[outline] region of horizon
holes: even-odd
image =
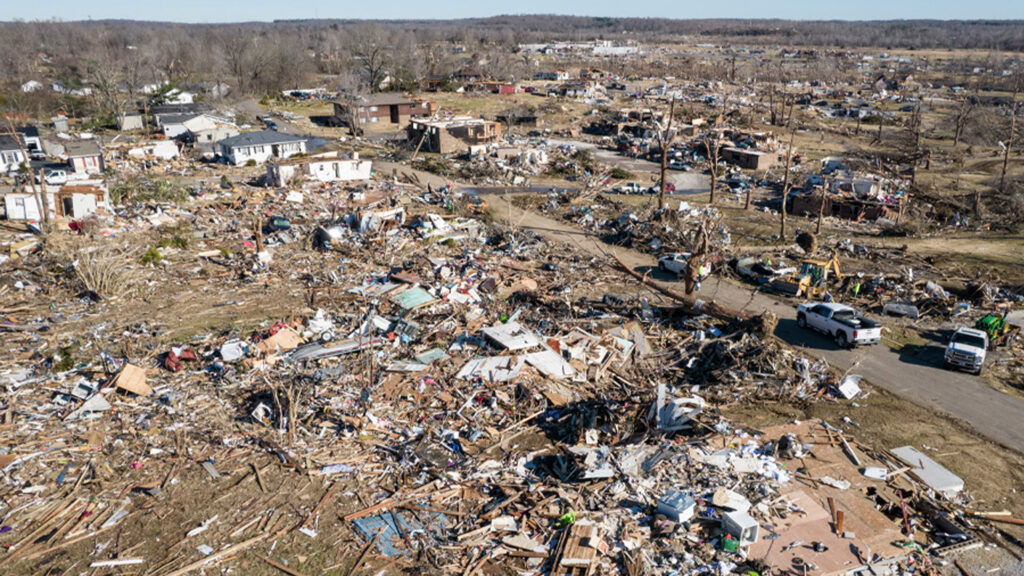
[[[60,0],[44,3],[15,5],[5,16],[3,23],[56,21],[66,23],[108,21],[183,24],[225,24],[331,20],[399,21],[452,21],[517,16],[570,16],[587,18],[693,20],[863,22],[894,21],[996,21],[1012,22],[1024,20],[1024,2],[1003,1],[969,4],[949,0],[903,1],[866,0],[855,5],[831,5],[805,0],[793,0],[777,6],[751,0],[737,0],[727,6],[701,5],[689,6],[683,3],[654,2],[640,7],[604,0],[571,0],[559,2],[556,11],[551,12],[551,3],[538,0],[522,0],[514,14],[504,10],[493,11],[471,0],[454,0],[426,5],[408,0],[396,0],[385,7],[366,5],[345,6],[319,0],[312,0],[299,6],[284,6],[264,0],[225,0],[221,2],[182,0],[173,4],[139,4],[129,0],[103,0],[90,4]]]

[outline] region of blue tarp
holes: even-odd
[[[402,534],[411,540],[416,540],[412,536],[417,533],[427,534],[428,540],[444,539],[444,529],[448,524],[447,518],[444,514],[417,510],[415,516],[409,511],[390,511],[374,516],[353,520],[353,524],[358,532],[368,539],[372,540],[381,532],[377,545],[378,550],[385,555],[391,557],[408,554],[412,551],[408,549]],[[401,529],[401,533],[396,526],[396,518]],[[429,524],[429,527],[422,524],[421,520]]]

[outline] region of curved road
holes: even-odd
[[[944,334],[934,333],[927,348],[912,356],[904,355],[883,345],[848,350],[838,349],[832,340],[809,330],[801,330],[796,326],[794,305],[754,291],[750,286],[740,286],[715,278],[704,283],[699,298],[716,301],[731,308],[757,313],[767,309],[775,313],[780,320],[774,334],[779,338],[814,355],[822,357],[837,368],[859,374],[872,383],[920,405],[946,413],[966,422],[988,438],[1024,454],[1024,401],[994,390],[975,376],[941,369]],[[657,272],[655,258],[643,252],[600,245],[596,238],[568,224],[512,206],[506,197],[488,196],[494,215],[527,230],[531,229],[550,239],[568,242],[591,254],[604,257],[607,252],[613,252],[629,266],[642,271],[652,270],[651,277],[663,283],[671,277]]]

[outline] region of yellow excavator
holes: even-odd
[[[837,255],[834,251],[828,260],[814,259],[802,259],[800,270],[788,276],[776,279],[769,284],[771,288],[779,292],[792,295],[797,297],[820,298],[826,293],[831,283],[841,281],[843,277]]]

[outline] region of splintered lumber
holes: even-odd
[[[956,567],[960,570],[963,576],[973,576],[962,563],[958,559],[954,559],[954,563]]]
[[[840,434],[839,437],[844,450],[856,466],[860,467],[862,465],[860,460],[854,451],[852,447],[848,444],[843,435]]]
[[[969,510],[966,511],[968,515],[976,518],[988,520],[994,522],[1011,524],[1020,526],[1024,526],[1024,520],[1015,518],[1001,513],[990,513],[988,514]]]
[[[351,513],[343,517],[343,521],[347,522],[375,514],[383,511],[392,506],[396,505],[396,501],[394,499],[388,498],[379,503],[359,511]]]
[[[212,566],[220,561],[248,548],[272,536],[277,536],[281,533],[276,533],[266,532],[217,552],[210,556],[202,558],[173,572],[164,576],[182,576],[205,566]]]
[[[559,568],[582,568],[589,572],[597,555],[597,550],[594,546],[596,535],[596,525],[575,523],[568,529],[563,546],[557,559],[552,574],[560,573]]]
[[[259,556],[259,558],[269,565],[291,576],[305,576],[305,575],[288,567],[278,563],[264,556]]]

